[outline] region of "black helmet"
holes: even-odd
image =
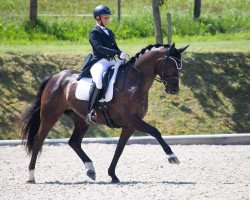
[[[96,7],[93,12],[94,18],[98,17],[96,16],[107,15],[112,15],[111,11],[110,10],[107,6],[103,5],[100,5]]]

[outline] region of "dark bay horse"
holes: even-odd
[[[182,66],[181,58],[181,54],[187,47],[176,49],[174,44],[170,45],[155,45],[150,45],[143,49],[128,61],[121,66],[123,72],[120,71],[115,86],[114,95],[112,100],[106,104],[111,120],[122,129],[115,153],[107,173],[112,177],[112,183],[116,183],[120,180],[116,177],[115,169],[118,161],[122,153],[126,143],[135,130],[148,134],[156,138],[167,155],[170,163],[179,164],[179,161],[167,143],[163,139],[160,132],[154,127],[142,120],[147,113],[148,103],[148,93],[151,86],[158,74],[161,82],[165,85],[165,91],[169,94],[177,94],[179,90],[179,77],[178,73]],[[31,160],[29,166],[29,179],[27,182],[31,183],[35,182],[34,174],[35,166],[38,154],[41,150],[44,141],[53,126],[62,114],[68,115],[74,121],[74,129],[68,143],[84,163],[87,170],[87,174],[91,179],[95,180],[96,176],[94,166],[91,159],[88,157],[81,147],[82,140],[88,129],[89,125],[85,121],[89,102],[76,99],[75,93],[79,71],[71,70],[65,70],[44,80],[33,104],[24,114],[22,120],[22,128],[23,142],[26,146],[27,151],[31,156]],[[101,124],[107,124],[101,112],[97,106],[96,111],[96,123]]]

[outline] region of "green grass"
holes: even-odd
[[[117,0],[84,0],[80,1],[76,0],[49,0],[38,0],[38,14],[66,14],[70,15],[79,14],[91,14],[94,7],[100,4],[108,5],[115,15],[117,12]],[[221,15],[221,13],[233,10],[236,13],[242,12],[244,13],[249,12],[250,2],[249,0],[242,1],[234,0],[202,0],[202,14],[206,14],[209,13],[213,15]],[[29,13],[24,11],[29,10],[29,1],[17,0],[2,0],[0,6],[0,13],[7,14],[11,13],[14,14],[20,14],[24,17],[27,17]],[[151,5],[152,7],[152,0],[144,0],[143,3],[139,1],[133,0],[128,1],[122,1],[122,13],[126,14],[130,14],[134,15],[138,13],[138,9],[140,12],[152,12]],[[192,12],[193,10],[193,0],[165,0],[163,5],[161,9],[162,12],[166,11],[171,12],[181,11],[185,13]]]
[[[87,39],[90,30],[94,24],[94,19],[77,20],[67,19],[62,20],[40,19],[35,26],[26,21],[16,22],[10,22],[0,19],[0,36],[3,41],[35,41],[39,40],[48,41],[54,41],[58,40],[65,41],[83,41]],[[195,20],[190,16],[176,13],[173,17],[173,21],[172,34],[175,36],[184,37],[197,36],[197,35],[210,37],[217,34],[226,33],[234,34],[237,33],[249,33],[250,29],[249,25],[250,23],[249,16],[240,16],[237,18],[233,18],[229,15],[226,15],[220,18],[212,16],[202,17],[199,21]],[[154,25],[152,16],[146,14],[143,16],[134,16],[126,18],[118,24],[114,20],[110,22],[109,26],[114,32],[117,39],[144,38],[154,36]],[[163,28],[164,35],[166,35],[166,28]]]
[[[84,56],[92,51],[89,41],[85,40],[81,42],[59,41],[45,42],[47,41],[24,41],[4,42],[0,43],[0,54],[8,52],[8,53],[23,54],[44,54],[53,55],[57,54],[80,55]],[[250,41],[247,35],[239,33],[240,34],[233,34],[227,35],[221,34],[211,37],[204,36],[188,37],[184,37],[174,36],[172,40],[176,43],[178,47],[189,45],[191,46],[186,50],[189,52],[250,52]],[[136,38],[124,40],[118,40],[117,42],[121,49],[131,56],[132,56],[138,51],[149,44],[155,43],[155,37],[151,37],[149,38]],[[164,38],[166,44],[168,39]]]
[[[9,0],[0,4],[0,13],[4,13],[0,17],[0,34],[1,42],[30,41],[73,41],[71,42],[83,41],[87,39],[89,31],[95,23],[93,17],[79,17],[74,15],[81,14],[88,14],[92,15],[92,10],[97,4],[102,3],[109,5],[115,14],[116,6],[116,1],[64,1],[54,0],[49,2],[45,0],[38,1],[38,12],[39,20],[35,27],[28,22],[28,12],[29,6],[28,2]],[[226,34],[245,33],[247,36],[250,30],[250,15],[248,11],[250,10],[250,1],[243,1],[237,2],[233,0],[219,2],[214,0],[210,1],[203,1],[202,14],[199,20],[193,20],[193,1],[187,1],[179,0],[174,3],[168,0],[161,8],[163,31],[166,36],[166,12],[172,12],[172,35],[181,37],[204,36],[210,37],[221,33]],[[151,0],[148,0],[143,3],[135,1],[122,2],[122,16],[121,23],[117,24],[115,15],[112,19],[109,26],[115,32],[117,39],[145,38],[154,36],[154,27],[151,4]],[[55,14],[64,15],[59,17],[47,16],[42,14]],[[27,13],[22,11],[27,9]]]

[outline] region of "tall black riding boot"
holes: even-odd
[[[89,100],[88,109],[87,121],[89,122],[93,122],[92,120],[92,116],[94,109],[93,110],[96,101],[98,98],[99,90],[100,89],[96,88],[96,84],[94,83],[91,84],[90,92],[90,96]]]

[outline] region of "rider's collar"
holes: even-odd
[[[100,27],[102,30],[107,29],[106,27],[102,26],[97,23],[96,25]]]

